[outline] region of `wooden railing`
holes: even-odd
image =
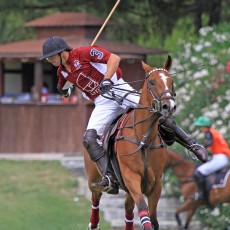
[[[82,152],[82,138],[87,122],[92,110],[92,106],[88,105],[67,105],[23,104],[0,104],[0,153],[68,153],[72,153],[77,154]]]

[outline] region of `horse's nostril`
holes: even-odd
[[[163,110],[168,110],[168,105],[166,104],[165,103],[162,107]]]
[[[173,109],[174,113],[176,110],[177,106],[175,105]]]

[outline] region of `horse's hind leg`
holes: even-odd
[[[98,190],[97,191],[92,189],[92,185],[91,187],[92,182],[96,182],[100,181],[101,177],[96,167],[95,163],[91,161],[86,151],[83,151],[84,155],[85,166],[87,174],[88,180],[88,186],[92,193],[91,199],[92,205],[90,218],[90,222],[88,226],[88,230],[100,230],[100,224],[99,226],[100,218],[100,208],[99,210],[100,201],[102,194],[102,192]]]
[[[134,214],[133,212],[135,205],[134,201],[130,195],[131,194],[126,193],[125,200],[125,230],[134,230]]]

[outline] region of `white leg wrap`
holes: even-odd
[[[87,230],[100,230],[100,224],[98,224],[96,228],[91,228],[91,223],[89,223],[88,228]]]

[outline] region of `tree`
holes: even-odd
[[[217,24],[221,21],[228,21],[230,16],[230,8],[226,6],[230,5],[230,0],[144,0],[140,1],[134,0],[121,0],[119,5],[111,19],[116,23],[116,27],[110,31],[110,38],[134,42],[141,42],[144,44],[151,39],[157,37],[158,46],[154,45],[155,47],[164,48],[164,41],[172,32],[179,20],[189,17],[194,21],[194,29],[198,35],[198,33],[200,28],[208,25],[210,26]],[[23,29],[19,29],[19,22],[23,23],[41,16],[56,12],[65,11],[83,11],[97,15],[105,19],[117,0],[101,1],[90,0],[86,1],[82,0],[70,0],[66,1],[60,0],[45,1],[39,0],[17,0],[5,1],[1,0],[0,3],[1,12],[0,17],[1,32],[6,35],[10,34],[10,36],[4,36],[0,38],[0,42],[3,42],[22,39],[22,36],[26,37],[27,35]],[[11,14],[14,18],[15,22],[8,21],[8,14]]]

